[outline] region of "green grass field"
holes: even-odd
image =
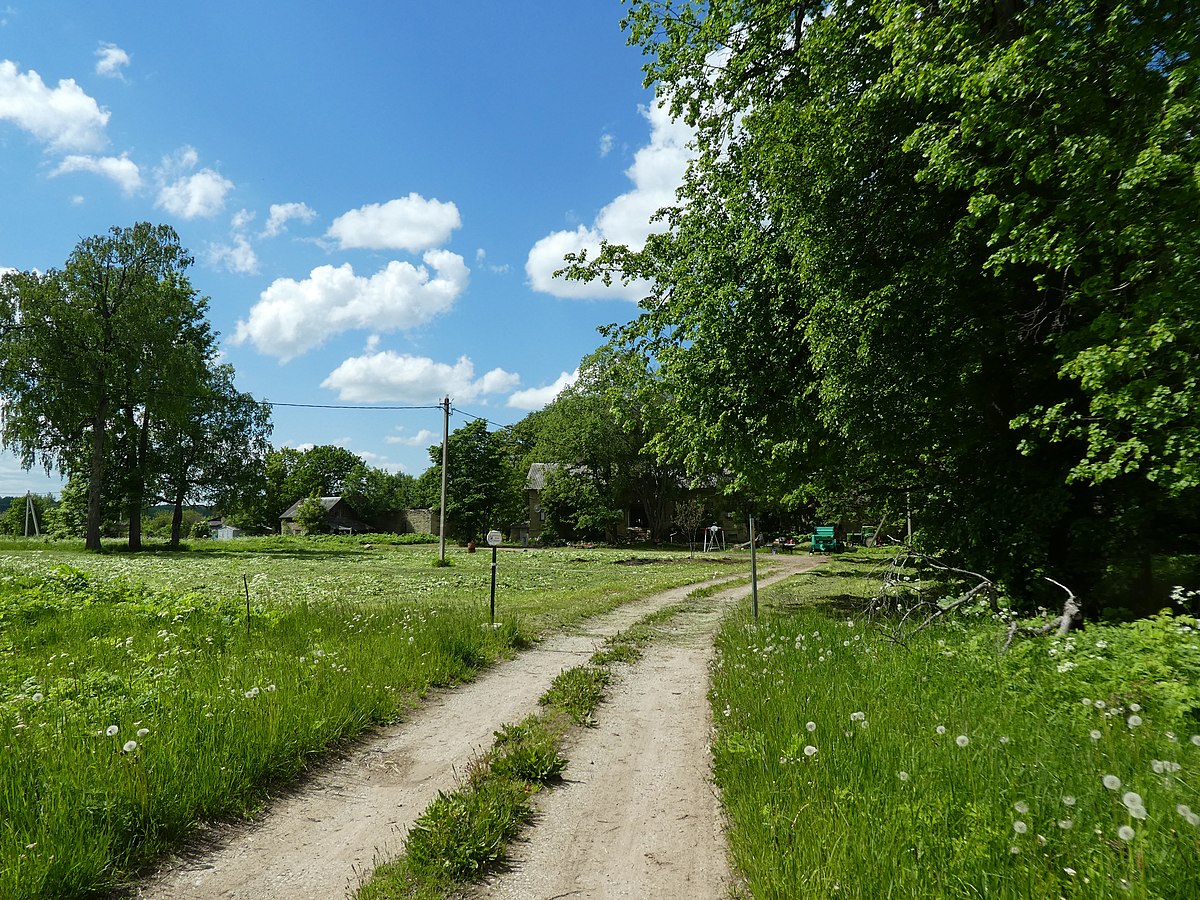
[[[480,627],[488,618],[490,554],[450,551],[450,567],[433,567],[437,547],[366,546],[370,541],[275,540],[206,544],[190,552],[85,555],[76,548],[37,543],[0,551],[0,896],[65,898],[99,894],[123,882],[203,822],[244,815],[317,756],[379,723],[394,721],[426,690],[469,679],[484,666],[538,636],[650,592],[730,571],[729,564],[657,553],[652,564],[628,564],[629,553],[574,550],[500,553],[497,583],[497,629]]]
[[[1022,639],[1002,653],[1005,629],[984,606],[969,617],[929,628],[902,644],[889,640],[895,622],[866,620],[860,609],[879,585],[878,562],[841,561],[766,592],[757,624],[744,611],[726,622],[719,638],[711,697],[718,733],[714,743],[717,777],[730,818],[732,851],[756,898],[858,897],[1103,898],[1119,896],[1181,898],[1200,897],[1200,638],[1197,619],[1180,613],[1123,626],[1092,626],[1065,639]]]

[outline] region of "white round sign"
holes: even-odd
[[[502,540],[502,535],[500,531],[496,530],[492,530],[487,533],[486,538],[488,544],[493,547],[501,545]]]

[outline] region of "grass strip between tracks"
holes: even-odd
[[[586,664],[562,671],[539,701],[544,711],[497,730],[492,748],[470,762],[455,792],[441,792],[414,824],[407,837],[403,855],[378,867],[356,894],[357,900],[448,900],[462,888],[503,867],[509,846],[533,818],[532,796],[559,783],[567,762],[561,751],[571,729],[593,726],[595,710],[602,701],[617,665],[637,662],[646,647],[663,634],[662,627],[698,600],[731,586],[728,582],[694,590],[684,601],[657,610],[605,641]]]

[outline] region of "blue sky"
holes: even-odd
[[[625,44],[620,0],[425,3],[397,2],[208,2],[188,5],[114,0],[0,0],[0,270],[60,267],[80,238],[139,221],[171,224],[195,257],[191,282],[210,302],[210,318],[243,391],[280,403],[430,407],[449,394],[456,409],[504,425],[547,403],[600,341],[596,327],[634,316],[638,289],[567,284],[550,277],[566,252],[608,239],[638,245],[645,237],[651,212],[670,201],[687,159],[687,131],[666,119],[642,84],[641,53]],[[342,445],[376,466],[418,474],[430,465],[426,448],[441,439],[439,411],[321,410],[284,407],[275,409],[275,446]],[[0,454],[0,495],[57,489],[59,483]]]

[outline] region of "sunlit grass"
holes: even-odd
[[[449,568],[433,568],[430,548],[368,548],[350,543],[313,548],[282,543],[268,550],[87,555],[42,548],[0,559],[0,897],[81,897],[118,884],[202,822],[251,812],[271,788],[288,782],[319,754],[379,723],[393,721],[428,688],[469,679],[483,666],[525,644],[538,631],[581,618],[661,587],[707,576],[715,567],[670,559],[658,565],[622,566],[614,554],[507,554],[500,563],[497,629],[485,628],[490,557],[457,551]]]
[[[986,616],[921,632],[901,647],[851,611],[850,601],[870,595],[863,568],[844,564],[767,596],[766,611],[757,624],[743,614],[730,619],[720,633],[712,688],[717,776],[730,817],[732,849],[757,898],[860,897],[1194,897],[1200,895],[1200,762],[1200,723],[1195,705],[1200,656],[1195,619],[1180,616],[1137,626],[1093,628],[1066,641],[1033,640],[1002,654],[1003,627]],[[815,604],[823,594],[840,605]]]

